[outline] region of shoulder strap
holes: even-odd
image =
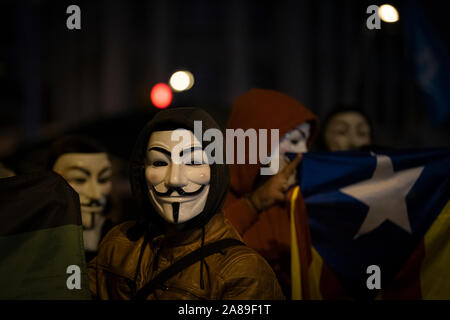
[[[144,300],[152,292],[156,289],[167,280],[191,265],[202,259],[220,251],[228,247],[239,245],[246,245],[237,239],[227,238],[211,243],[207,244],[199,248],[176,261],[176,262],[161,272],[154,278],[140,289],[133,298],[133,300]]]

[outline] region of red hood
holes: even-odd
[[[280,140],[288,132],[304,122],[309,122],[311,125],[311,133],[307,143],[309,148],[315,138],[317,129],[317,116],[295,99],[277,91],[261,89],[251,89],[237,99],[233,105],[232,111],[227,124],[227,129],[236,129],[240,128],[245,131],[250,128],[259,129],[279,129],[279,134]],[[251,191],[255,180],[259,172],[260,164],[258,159],[258,164],[230,164],[230,184],[233,191],[237,194],[243,195]],[[246,163],[248,160],[248,145],[246,151]],[[270,150],[270,144],[267,150]]]

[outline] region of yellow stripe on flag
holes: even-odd
[[[421,291],[423,299],[450,299],[450,201],[449,201],[434,222],[424,237],[425,249],[425,257],[421,266]]]
[[[319,300],[323,299],[320,289],[320,283],[323,264],[323,260],[320,255],[315,249],[314,247],[311,247],[311,263],[308,267],[308,279],[301,279],[301,264],[295,222],[295,206],[299,191],[299,186],[295,186],[291,199],[290,208],[291,234],[291,280],[292,284],[291,288],[292,300],[299,300],[304,299],[304,292],[302,292],[302,281],[307,281],[309,290],[308,295],[309,299],[315,300]]]
[[[322,271],[323,264],[323,260],[318,252],[317,252],[313,246],[311,249],[312,256],[312,260],[308,272],[309,289],[310,299],[315,300],[322,300],[323,298],[320,289],[320,283]]]
[[[291,230],[291,276],[292,290],[291,292],[292,296],[292,300],[302,300],[301,274],[301,268],[300,263],[299,250],[297,240],[295,222],[295,203],[298,196],[299,190],[299,186],[296,186],[293,191],[293,194],[291,198],[290,212]]]

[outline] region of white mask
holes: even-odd
[[[112,174],[112,165],[106,153],[67,153],[58,157],[52,169],[62,176],[68,183],[79,195],[83,227],[86,229],[92,229],[99,224],[101,214],[105,208],[107,196],[110,195],[112,184],[111,180]]]
[[[145,168],[145,175],[151,201],[156,210],[167,222],[177,224],[183,223],[193,218],[202,212],[206,203],[210,185],[210,167],[207,163],[206,156],[201,144],[191,131],[184,129],[166,131],[157,131],[152,133],[147,146],[147,156]],[[176,135],[182,135],[182,140]]]
[[[283,155],[287,153],[303,153],[308,151],[307,146],[307,142],[310,135],[310,123],[303,123],[290,131],[284,136],[280,142],[280,155]]]
[[[363,146],[371,145],[370,127],[364,117],[359,113],[349,111],[351,112],[343,112],[336,115],[331,118],[326,128],[324,137],[328,148],[331,151],[343,151],[357,149]]]
[[[281,140],[279,146],[279,152],[274,156],[278,156],[279,166],[278,172],[282,170],[291,160],[288,158],[287,153],[303,153],[308,151],[307,145],[308,139],[310,135],[310,129],[311,127],[309,123],[303,123],[287,133]],[[295,178],[296,172],[294,171],[288,179],[288,185],[290,186],[295,183]],[[276,174],[277,172],[272,173]]]

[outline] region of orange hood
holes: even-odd
[[[262,89],[252,89],[237,98],[233,106],[232,111],[227,123],[227,129],[240,129],[246,130],[252,128],[258,131],[258,129],[279,129],[279,138],[282,139],[286,133],[305,122],[311,123],[311,132],[308,142],[308,147],[310,147],[316,135],[317,127],[317,116],[295,99],[277,91]],[[244,195],[250,192],[253,188],[256,177],[258,176],[261,165],[258,160],[258,164],[230,164],[230,185],[233,192],[238,195]],[[270,138],[268,142],[267,150],[270,151]],[[246,151],[246,160],[248,160],[248,145]],[[270,135],[268,131],[269,139]]]

